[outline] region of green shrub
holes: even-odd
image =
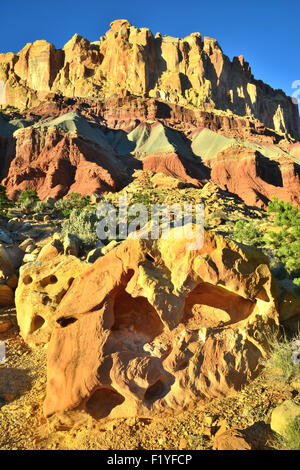
[[[82,209],[86,207],[91,204],[91,201],[90,196],[82,196],[78,193],[74,192],[72,192],[69,197],[69,199],[73,208],[80,209]]]
[[[46,202],[42,201],[39,201],[34,204],[32,209],[36,212],[45,212],[43,211],[47,210],[51,209],[51,205]]]
[[[0,208],[1,212],[2,210],[10,207],[13,205],[12,201],[10,201],[7,197],[6,192],[6,188],[2,185],[0,185]]]
[[[300,340],[300,334],[295,335],[292,339],[288,339],[285,334],[280,338],[276,335],[270,335],[268,339],[270,353],[268,358],[263,360],[262,363],[264,365],[267,379],[271,382],[276,382],[280,381],[288,384],[292,379],[300,380],[300,364],[294,364],[292,360],[292,343],[296,340]]]
[[[297,278],[300,274],[300,210],[296,207],[283,201],[278,201],[276,197],[268,205],[267,211],[275,217],[274,224],[283,228],[278,232],[271,231],[266,234],[264,238],[266,243],[276,252],[276,256],[283,262],[285,267],[291,278]]]
[[[62,223],[62,232],[64,236],[68,233],[76,235],[83,245],[90,246],[94,245],[98,240],[96,230],[97,225],[99,220],[96,214],[92,211],[73,209],[70,213],[70,218]]]
[[[280,280],[284,279],[288,277],[288,273],[283,262],[278,259],[278,258],[273,256],[273,254],[265,253],[269,255],[269,259],[270,263],[269,262],[270,269],[273,275],[276,279]]]
[[[54,207],[57,210],[62,213],[65,217],[69,217],[70,214],[73,208],[71,203],[69,199],[65,198],[64,198],[55,202]]]
[[[242,220],[238,220],[235,225],[234,234],[234,239],[237,241],[246,245],[253,245],[258,246],[262,244],[262,235],[259,230],[255,227],[254,223]]]
[[[285,430],[285,437],[279,435],[277,439],[276,439],[274,447],[278,450],[300,450],[300,420],[298,416],[296,419],[292,420],[291,421],[288,425]]]
[[[267,212],[275,217],[275,225],[280,226],[284,226],[289,227],[299,225],[300,221],[300,212],[298,208],[287,202],[282,201],[275,197],[273,197],[269,203],[267,208]]]
[[[28,189],[20,193],[19,197],[18,198],[18,202],[21,204],[28,201],[35,202],[37,202],[39,199],[36,190],[32,189]]]
[[[65,217],[69,217],[72,210],[75,209],[80,209],[89,208],[87,207],[91,204],[90,197],[91,196],[83,196],[83,197],[78,193],[73,192],[68,196],[70,197],[65,197],[55,202],[54,206],[56,210],[60,211],[64,216]]]
[[[32,189],[29,189],[24,191],[19,195],[18,200],[19,206],[23,209],[27,211],[32,211],[35,205],[39,200],[36,190]]]

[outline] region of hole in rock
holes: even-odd
[[[73,323],[77,321],[77,318],[71,317],[64,317],[57,319],[57,323],[60,324],[61,327],[64,328]]]
[[[205,282],[198,285],[187,297],[185,303],[184,315],[182,320],[186,327],[192,329],[197,329],[201,327],[216,327],[235,323],[245,319],[250,315],[255,307],[256,303],[244,298],[237,294],[231,292],[222,287],[213,285]]]
[[[56,301],[58,305],[61,302],[67,291],[67,290],[64,289],[58,293],[56,297]]]
[[[123,289],[117,294],[114,301],[114,313],[115,321],[112,330],[121,342],[131,349],[136,350],[141,349],[144,344],[153,340],[154,338],[162,333],[164,326],[159,316],[153,306],[149,303],[147,299],[143,297],[138,297],[134,298]]]
[[[56,276],[55,275],[51,275],[49,276],[48,276],[40,281],[40,283],[41,287],[45,287],[50,284],[55,284],[58,280]]]
[[[38,315],[36,315],[33,319],[32,321],[30,333],[32,333],[36,331],[41,328],[44,324],[45,322],[44,318]]]
[[[155,260],[148,252],[146,255],[146,259],[151,262],[154,263],[155,261]]]
[[[44,298],[43,296],[42,303],[43,305],[47,305],[47,304],[51,303],[51,299],[47,296],[45,296]]]
[[[123,403],[125,399],[122,395],[111,389],[104,388],[102,389],[96,390],[88,400],[85,406],[86,410],[93,418],[97,419],[101,419],[107,417],[115,407]]]
[[[145,393],[144,397],[145,401],[152,402],[164,396],[166,392],[166,388],[165,385],[162,380],[158,380],[148,388]]]
[[[26,285],[28,285],[32,283],[33,281],[32,277],[30,275],[26,275],[23,280],[23,283]]]

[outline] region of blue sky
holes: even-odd
[[[240,0],[223,1],[217,0],[208,1],[194,0],[187,1],[181,0],[122,0],[101,1],[97,0],[27,0],[1,0],[0,52],[18,52],[26,43],[41,39],[45,39],[61,48],[76,32],[92,41],[96,40],[109,29],[109,24],[113,19],[126,18],[136,27],[149,27],[154,34],[158,32],[177,37],[183,37],[193,32],[199,32],[204,36],[209,36],[218,40],[224,52],[231,58],[243,54],[250,64],[255,78],[263,80],[274,88],[282,88],[289,96],[296,90],[292,89],[292,82],[300,79],[299,50],[299,36],[300,4],[299,0],[284,1],[276,0],[254,0],[247,2]]]

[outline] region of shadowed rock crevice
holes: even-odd
[[[128,347],[139,349],[144,344],[153,341],[154,338],[162,333],[164,326],[159,316],[153,306],[152,307],[145,297],[138,297],[134,298],[124,290],[120,291],[114,300],[114,323],[111,329],[114,335],[122,339]]]
[[[252,313],[256,303],[244,298],[221,287],[206,283],[200,283],[195,289],[191,291],[186,300],[185,304],[183,321],[187,328],[198,329],[202,327],[218,327],[224,325],[230,325],[246,319]]]
[[[38,315],[34,317],[32,322],[31,325],[30,332],[31,334],[38,330],[38,329],[42,328],[42,327],[45,323],[45,322],[44,318]]]
[[[91,396],[87,401],[85,405],[86,410],[93,418],[98,419],[106,418],[110,414],[113,409],[124,402],[124,397],[113,389],[105,388],[95,390]]]

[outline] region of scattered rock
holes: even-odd
[[[300,405],[291,400],[287,400],[273,410],[271,417],[271,424],[270,422],[271,429],[282,436],[286,436],[286,429],[295,419],[300,417]]]
[[[13,276],[8,279],[7,279],[6,283],[8,287],[9,286],[12,289],[16,289],[18,284],[18,278],[16,274],[13,275]]]
[[[12,288],[7,285],[0,285],[0,307],[6,307],[14,305],[14,293]]]
[[[80,244],[78,237],[69,233],[65,236],[63,244],[64,252],[67,255],[78,256],[79,252],[79,248]]]
[[[215,435],[213,443],[213,450],[237,450],[239,451],[252,450],[252,446],[248,441],[243,431],[236,429],[230,429],[216,435]]]
[[[0,317],[0,333],[3,333],[9,330],[12,326],[12,325],[11,321],[2,321]]]
[[[3,229],[0,228],[0,241],[6,243],[6,244],[10,244],[14,242],[13,241],[11,237],[7,231]]]
[[[0,244],[0,268],[4,275],[5,276],[11,276],[16,273],[15,272],[15,267],[12,261],[7,248]]]
[[[54,239],[43,247],[40,252],[37,258],[40,261],[46,261],[51,259],[63,253],[64,251],[64,247],[60,240],[56,239]]]
[[[7,228],[10,232],[14,232],[18,230],[23,226],[23,222],[18,218],[11,218],[7,223]]]
[[[28,238],[23,241],[23,242],[19,244],[19,248],[26,252],[27,248],[31,247],[31,246],[35,248],[36,247],[36,243],[34,239],[32,238]]]
[[[27,263],[31,263],[35,261],[36,261],[37,257],[37,254],[32,253],[28,253],[27,255],[26,253],[23,259],[23,263],[25,264]]]

